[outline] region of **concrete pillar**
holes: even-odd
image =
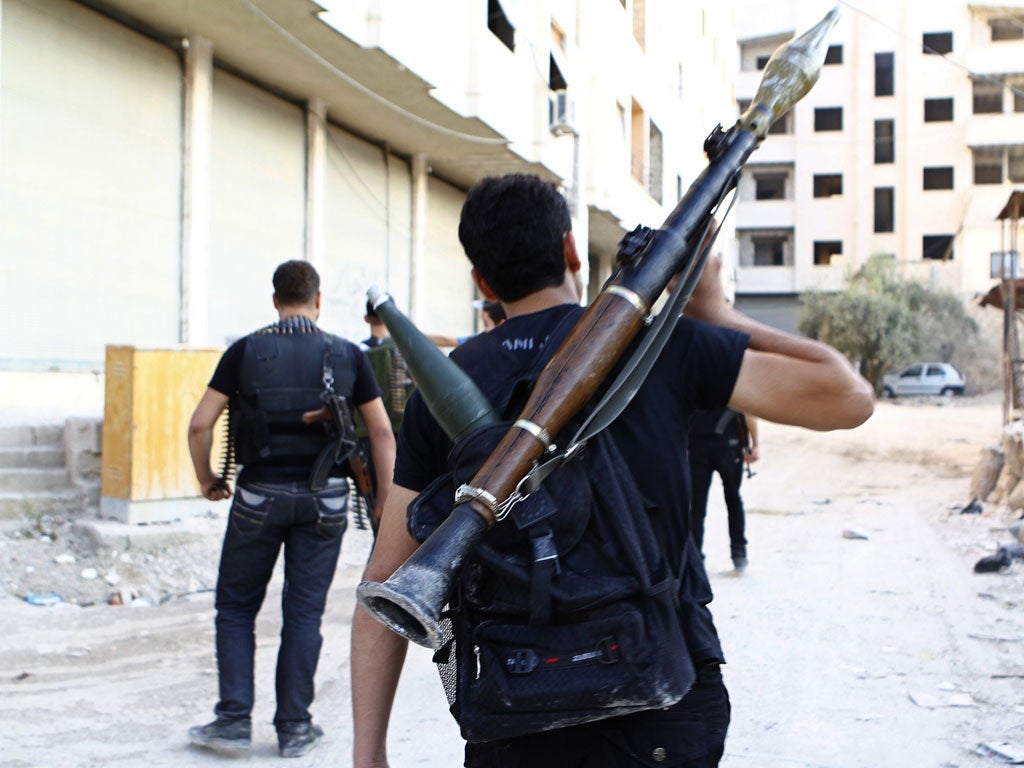
[[[180,323],[179,340],[182,344],[201,346],[208,344],[208,288],[211,136],[213,72],[213,45],[201,36],[183,40],[184,54],[184,123],[182,153],[181,266]]]
[[[419,327],[427,320],[420,314],[425,311],[422,298],[427,287],[424,282],[430,278],[425,267],[427,235],[427,214],[429,165],[425,154],[421,153],[412,157],[412,248],[410,270],[410,299],[409,316]]]
[[[305,221],[305,259],[309,262],[323,275],[326,264],[324,225],[325,209],[325,188],[327,156],[326,151],[326,106],[321,99],[312,99],[306,105],[306,131],[307,137],[306,158]]]

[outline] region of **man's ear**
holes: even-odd
[[[322,291],[317,291],[315,299],[315,307],[318,311],[321,309],[322,295]]]
[[[481,294],[489,301],[499,301],[498,297],[483,278],[478,273],[474,266],[471,271],[471,275],[475,285]]]
[[[563,235],[563,249],[567,268],[573,273],[579,272],[582,265],[577,249],[573,232],[569,231]]]
[[[276,311],[280,309],[280,307],[278,299],[275,292],[272,296],[273,305]]]

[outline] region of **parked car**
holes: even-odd
[[[884,397],[923,395],[963,395],[966,378],[950,363],[925,362],[912,364],[896,372],[886,374],[883,378],[882,393]]]

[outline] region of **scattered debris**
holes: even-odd
[[[1019,521],[1008,526],[1006,530],[1020,542],[1024,544],[1024,521]]]
[[[965,506],[961,510],[961,514],[982,514],[984,510],[982,504],[976,496]]]
[[[984,557],[977,561],[974,567],[975,573],[987,573],[996,572],[1009,567],[1015,558],[1024,558],[1024,544],[1017,544],[1015,545],[1000,545],[995,554]]]
[[[855,540],[868,540],[869,536],[866,534],[856,530],[852,529],[844,529],[842,533],[843,538]]]
[[[1024,642],[1024,637],[1008,637],[992,636],[980,635],[972,633],[968,633],[968,637],[975,639],[1002,643],[1005,642]]]
[[[24,680],[31,676],[31,673],[27,672],[22,672],[11,679],[16,682]]]
[[[96,568],[89,567],[82,570],[80,575],[82,579],[89,580],[93,580],[98,578],[99,574]]]
[[[55,593],[47,594],[28,594],[24,596],[24,600],[31,605],[40,606],[52,606],[63,602],[63,597]]]
[[[990,757],[997,761],[1006,764],[1024,764],[1024,746],[1008,742],[989,742],[987,743],[980,743],[977,748],[977,753],[983,756]]]
[[[67,553],[61,553],[54,558],[54,562],[58,564],[72,564],[76,562],[74,555]]]

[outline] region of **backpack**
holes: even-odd
[[[607,429],[589,438],[584,448],[552,472],[534,492],[513,507],[507,519],[494,525],[465,559],[441,617],[445,641],[434,656],[453,713],[467,742],[479,742],[513,737],[671,705],[682,699],[695,677],[680,625],[679,600],[680,574],[673,572],[654,533],[639,489]],[[500,396],[495,408],[509,420],[481,427],[456,444],[447,459],[451,471],[435,480],[409,505],[408,526],[413,537],[422,542],[451,512],[456,487],[471,480],[512,424],[546,358]],[[563,432],[571,436],[586,414],[577,415]]]

